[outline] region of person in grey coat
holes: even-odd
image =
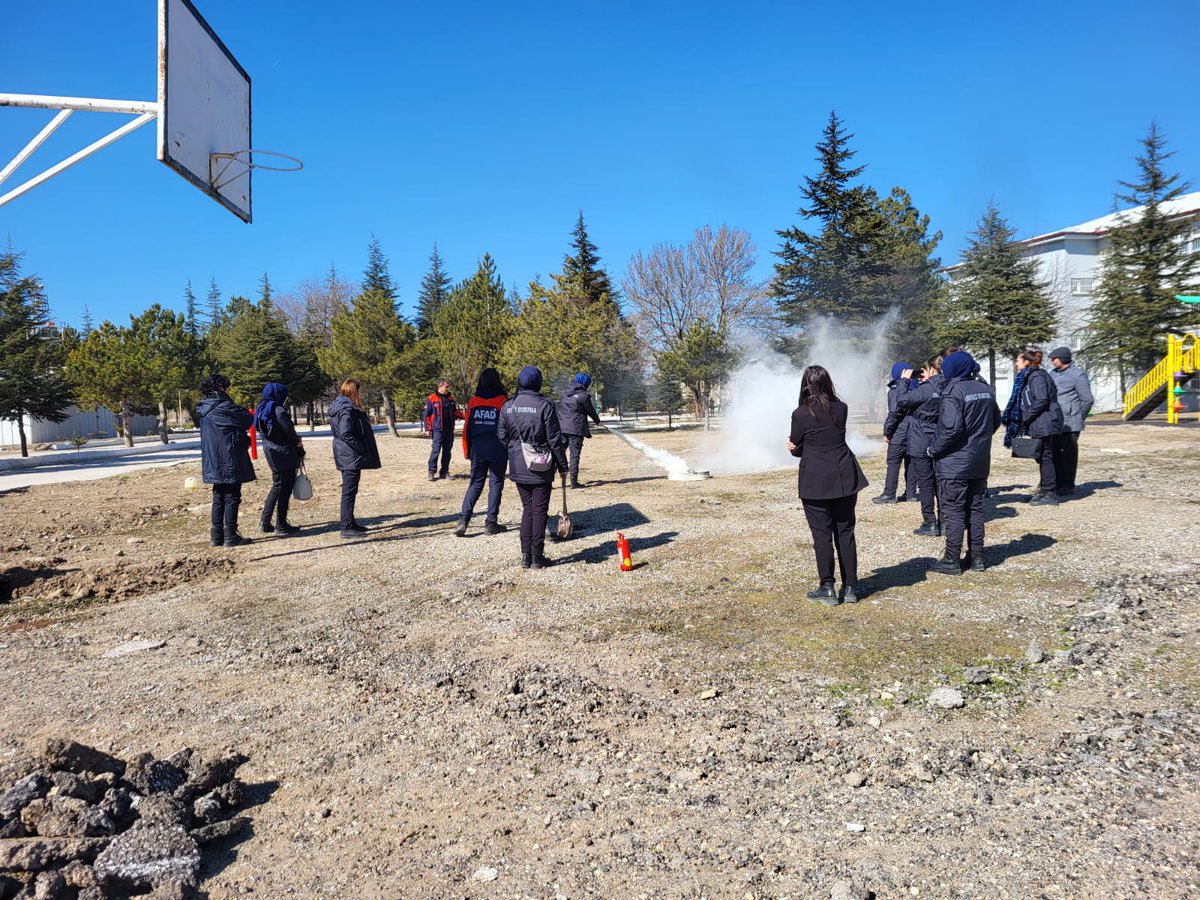
[[[591,382],[590,376],[584,373],[576,374],[570,387],[562,393],[558,406],[558,412],[562,434],[566,437],[569,449],[570,484],[572,488],[580,488],[579,475],[580,458],[584,441],[592,436],[589,425],[589,420],[599,426],[600,420],[588,389]]]
[[[1058,391],[1058,401],[1063,413],[1063,423],[1061,432],[1053,437],[1053,450],[1057,483],[1057,496],[1069,497],[1075,494],[1078,463],[1078,441],[1094,402],[1087,374],[1072,364],[1073,354],[1069,347],[1059,347],[1051,352],[1052,376]]]
[[[202,397],[196,408],[201,437],[202,478],[205,483],[213,485],[210,537],[212,547],[238,547],[252,542],[238,533],[238,516],[241,499],[241,485],[257,479],[249,454],[250,442],[249,431],[254,421],[252,414],[233,401],[229,395],[230,379],[215,372],[204,378],[200,385]]]

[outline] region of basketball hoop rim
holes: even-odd
[[[303,162],[297,158],[290,155],[275,151],[252,149],[229,152],[214,152],[209,155],[211,159],[224,159],[239,162],[251,169],[261,169],[266,171],[287,172],[298,172],[304,168]],[[272,157],[288,161],[294,165],[288,166],[279,166],[259,164],[252,159],[255,155]]]

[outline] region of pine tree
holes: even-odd
[[[136,411],[149,408],[157,401],[155,375],[148,336],[145,330],[136,328],[131,316],[131,327],[119,326],[105,320],[69,354],[67,366],[68,379],[76,386],[80,405],[87,410],[104,406],[119,416],[118,428],[127,447],[133,447],[132,419]]]
[[[1090,310],[1090,335],[1085,351],[1090,358],[1117,369],[1123,392],[1129,380],[1151,369],[1165,353],[1166,336],[1200,325],[1200,310],[1177,302],[1175,295],[1194,293],[1200,286],[1200,253],[1190,252],[1183,242],[1192,221],[1170,217],[1162,207],[1191,189],[1177,174],[1167,175],[1163,166],[1174,153],[1166,151],[1167,141],[1152,121],[1147,135],[1141,142],[1144,151],[1136,158],[1141,178],[1135,182],[1118,182],[1125,191],[1117,194],[1117,201],[1140,210],[1122,215],[1120,223],[1109,232],[1107,249],[1103,253],[1097,299]]]
[[[268,309],[272,306],[272,291],[268,275],[265,271],[259,281],[259,301],[262,306]]]
[[[162,443],[168,443],[167,407],[178,401],[180,392],[192,389],[199,380],[202,363],[202,348],[199,338],[191,333],[185,316],[155,304],[138,316],[131,316],[130,332],[132,341],[140,348],[143,373],[147,383],[146,389],[150,402],[157,405],[159,417],[159,432]]]
[[[290,331],[278,309],[268,301],[253,302],[247,298],[234,296],[231,300],[219,326],[208,336],[208,350],[217,369],[232,380],[231,396],[243,405],[252,406],[258,402],[263,387],[267,382],[277,381],[288,385],[293,401],[302,402],[314,395],[313,381],[319,377],[315,346],[311,342],[299,339]]]
[[[881,306],[885,304],[896,309],[896,316],[888,335],[892,359],[915,361],[931,355],[934,341],[935,321],[934,312],[945,292],[945,285],[938,273],[942,262],[934,254],[942,236],[940,231],[929,234],[930,218],[915,208],[908,192],[898,186],[878,206],[882,224],[881,239],[877,254],[879,271],[873,285]]]
[[[513,330],[515,320],[505,287],[497,274],[495,260],[486,252],[479,263],[475,274],[455,287],[445,303],[433,317],[431,344],[453,389],[465,395],[470,392],[483,368],[497,364],[506,341]]]
[[[187,331],[193,339],[198,339],[199,335],[199,325],[197,319],[197,303],[190,279],[187,279],[184,297],[185,309],[185,318]]]
[[[871,188],[851,184],[865,169],[848,165],[856,153],[847,146],[851,137],[833,111],[817,147],[818,176],[806,178],[800,192],[807,204],[798,210],[799,215],[819,226],[819,232],[810,233],[797,226],[777,231],[783,242],[778,252],[774,289],[782,312],[789,323],[802,326],[812,317],[829,316],[850,324],[864,325],[887,310],[879,308],[878,298],[863,291],[864,281],[874,274],[871,254],[879,240],[882,224],[876,205],[879,198]]]
[[[397,299],[397,293],[389,273],[387,257],[382,252],[381,243],[373,233],[368,248],[368,264],[364,271],[362,286],[362,293],[378,293],[386,297],[394,304]]]
[[[218,326],[221,320],[222,314],[221,295],[215,280],[215,276],[213,276],[210,283],[210,287],[206,297],[208,324],[207,330],[210,331]]]
[[[574,253],[569,253],[565,256],[562,274],[564,281],[589,303],[598,302],[604,295],[613,300],[617,299],[609,277],[605,269],[601,267],[596,245],[589,239],[582,211],[580,211],[576,225],[572,232],[572,246]]]
[[[24,425],[24,417],[60,422],[67,418],[66,411],[73,402],[73,389],[64,376],[64,343],[49,322],[49,308],[42,283],[36,277],[20,275],[20,256],[10,248],[0,257],[0,419],[17,421],[22,456],[28,456],[28,445]]]
[[[668,417],[668,430],[673,427],[673,416],[677,415],[683,410],[683,388],[678,376],[672,371],[671,365],[656,367],[654,386],[654,402],[657,409],[660,413],[666,413]]]
[[[1014,240],[1015,231],[1000,214],[995,203],[990,201],[971,237],[960,268],[946,298],[940,305],[935,335],[940,343],[966,346],[988,353],[990,379],[994,384],[996,353],[1012,359],[1026,346],[1047,341],[1053,336],[1058,310],[1048,291],[1048,286],[1039,280],[1037,262],[1023,256],[1021,244]]]
[[[452,280],[444,268],[436,242],[429,257],[431,267],[421,281],[416,322],[417,335],[422,338],[427,337],[431,332],[433,319],[436,313],[445,303],[449,296]]]

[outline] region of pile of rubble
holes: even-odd
[[[48,741],[30,772],[0,795],[0,900],[99,900],[149,894],[157,900],[195,896],[204,845],[240,833],[250,821],[233,813],[246,801],[246,786],[234,776],[246,758],[239,754],[208,760],[186,748],[162,760],[145,753],[127,762],[82,744],[57,739]]]

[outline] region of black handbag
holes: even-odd
[[[1029,459],[1035,459],[1039,458],[1042,448],[1042,439],[1028,436],[1017,436],[1012,439],[1011,448],[1012,456],[1016,458]]]

